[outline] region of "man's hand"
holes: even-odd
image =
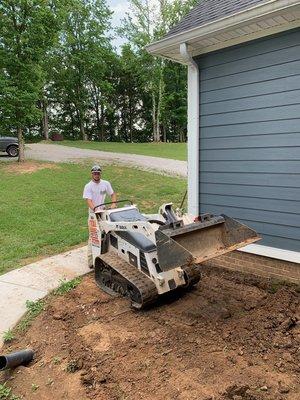
[[[117,204],[116,203],[112,203],[110,208],[112,209],[117,208]]]

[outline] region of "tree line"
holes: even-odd
[[[149,55],[145,50],[146,45],[162,37],[195,4],[195,0],[151,0],[130,0],[130,13],[125,15],[119,29],[114,31],[111,25],[112,12],[104,0],[1,0],[0,5],[0,124],[1,134],[17,134],[21,144],[24,138],[40,137],[47,139],[52,135],[62,134],[63,138],[106,141],[186,141],[186,71],[183,66]],[[113,45],[113,38],[116,34],[126,38],[126,43],[117,50]]]

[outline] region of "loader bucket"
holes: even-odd
[[[162,270],[169,270],[192,262],[197,264],[239,248],[254,242],[260,239],[256,232],[248,227],[225,215],[213,217],[207,221],[194,223],[177,228],[172,229],[163,229],[156,232],[158,259],[159,264]]]

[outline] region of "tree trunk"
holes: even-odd
[[[42,121],[42,132],[45,139],[45,140],[49,140],[49,128],[48,119],[47,106],[47,102],[44,98],[44,100],[42,100],[42,110],[43,114]]]
[[[163,142],[167,142],[167,140],[166,127],[164,123],[163,127],[162,131],[163,129]]]
[[[88,140],[87,135],[85,131],[85,129],[84,124],[82,118],[80,118],[80,131],[82,138],[82,140],[86,141]]]
[[[131,144],[133,141],[133,113],[134,111],[133,112],[132,102],[130,98],[129,100],[129,134]]]
[[[104,140],[104,107],[102,103],[100,106],[101,110],[100,125],[100,141],[103,142]]]
[[[25,160],[24,143],[23,132],[21,127],[18,127],[17,131],[19,146],[19,151],[18,162],[24,162]]]

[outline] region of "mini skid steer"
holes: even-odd
[[[96,283],[102,289],[111,295],[118,294],[129,298],[133,308],[141,309],[152,303],[161,295],[179,288],[190,288],[198,282],[201,276],[199,264],[210,259],[252,243],[260,239],[254,230],[225,215],[216,216],[209,214],[203,214],[195,221],[187,214],[182,215],[178,212],[174,212],[171,203],[162,205],[155,216],[141,214],[136,206],[132,204],[112,209],[102,209],[103,206],[112,203],[105,203],[95,207],[94,213],[90,213],[89,222],[89,238],[92,249]],[[122,199],[119,203],[128,201]]]

